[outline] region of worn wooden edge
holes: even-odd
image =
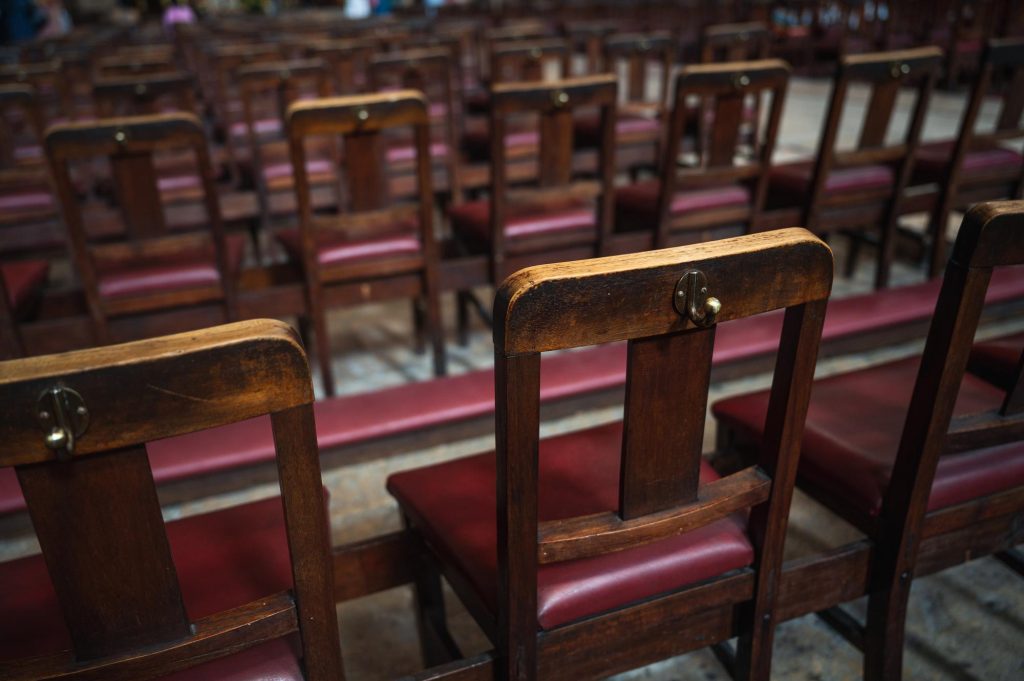
[[[579,99],[589,102],[600,102],[610,97],[614,103],[618,85],[618,79],[613,74],[599,74],[551,81],[538,81],[503,83],[496,84],[491,88],[492,107],[499,108],[510,107],[517,108],[521,107],[530,108],[534,100],[550,103],[551,93],[564,92],[568,97],[565,106],[579,105]]]
[[[494,305],[494,348],[509,354],[547,351],[692,329],[693,323],[678,313],[673,304],[676,283],[688,270],[700,270],[707,275],[709,294],[722,301],[719,323],[829,297],[833,276],[833,256],[827,245],[804,228],[792,228],[648,252],[529,267],[509,276],[497,290]]]
[[[148,677],[154,668],[159,668],[162,675],[240,652],[255,645],[288,635],[298,629],[295,604],[290,593],[283,592],[195,621],[193,635],[148,648],[143,655],[136,652],[83,662],[77,661],[71,652],[0,663],[0,678],[10,681],[80,680],[131,681]]]
[[[294,102],[288,108],[286,114],[287,125],[291,136],[322,133],[342,133],[357,129],[376,130],[388,126],[388,121],[400,121],[396,124],[425,124],[429,123],[427,99],[421,91],[406,89],[366,95],[352,95]],[[368,116],[360,120],[360,115]]]
[[[869,75],[879,68],[884,68],[887,72],[893,63],[903,63],[930,68],[936,68],[942,64],[943,52],[939,47],[930,46],[916,48],[861,54],[845,55],[840,62],[840,68],[846,70],[855,77],[861,74]]]
[[[193,114],[185,112],[175,112],[149,115],[112,118],[94,122],[71,122],[52,125],[46,130],[44,142],[48,152],[57,158],[89,156],[111,154],[119,151],[148,150],[163,142],[169,137],[183,137],[205,146],[206,140],[204,129],[199,119]],[[114,137],[123,132],[123,142]]]
[[[716,85],[732,88],[732,82],[724,83],[720,81],[723,76],[741,72],[750,79],[750,84],[736,89],[737,91],[754,89],[776,83],[788,77],[792,70],[789,64],[779,59],[763,59],[759,60],[688,65],[678,69],[676,73],[676,88],[683,88],[697,86],[711,86]]]
[[[987,268],[1018,263],[1024,260],[1024,200],[1010,201],[996,201],[981,203],[970,208],[964,216],[951,256],[951,262],[967,268]]]
[[[67,353],[7,361],[0,377],[0,392],[5,408],[0,414],[0,434],[10,446],[0,461],[5,466],[55,460],[57,454],[45,445],[46,430],[38,420],[39,398],[47,391],[59,386],[78,391],[88,412],[88,427],[78,436],[73,455],[80,456],[195,431],[313,402],[307,359],[294,329],[277,320],[253,320],[170,336]],[[91,407],[95,404],[118,405],[114,412]]]
[[[755,466],[743,470],[700,487],[697,502],[624,521],[615,511],[557,521],[548,521],[540,524],[538,530],[538,557],[541,564],[586,558],[646,544],[690,531],[767,500],[770,494],[771,480]]]

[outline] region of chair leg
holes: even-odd
[[[457,307],[457,342],[462,347],[467,347],[469,340],[469,307],[470,303],[467,292],[462,291],[458,291],[456,295]]]
[[[317,357],[321,372],[324,389],[327,396],[335,396],[335,387],[332,373],[330,344],[325,311],[319,295],[313,295],[310,301],[310,310],[314,331]]]
[[[419,298],[414,298],[411,302],[414,336],[414,351],[417,355],[423,354],[426,348],[426,340],[425,317],[423,300]]]
[[[432,667],[462,658],[462,654],[450,633],[447,626],[446,613],[440,572],[430,556],[420,556],[413,584],[415,617],[424,667]],[[403,517],[403,525],[408,528],[408,520]]]
[[[856,271],[860,256],[863,242],[859,235],[851,234],[848,240],[849,248],[846,257],[844,272],[844,277],[848,279],[853,277]]]
[[[897,579],[895,583],[882,591],[870,594],[868,604],[867,623],[864,641],[864,681],[899,681],[902,673],[902,661],[905,633],[905,618],[910,589],[911,578],[908,574],[905,579]]]
[[[426,306],[424,324],[424,335],[429,335],[432,350],[434,375],[438,377],[447,375],[447,360],[444,336],[444,330],[440,302],[439,291],[433,290],[426,298],[425,302]]]

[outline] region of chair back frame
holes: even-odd
[[[305,355],[294,332],[282,322],[259,320],[111,347],[11,361],[0,380],[5,409],[0,416],[0,430],[6,434],[0,466],[15,468],[74,647],[70,652],[0,666],[33,678],[154,678],[296,632],[300,635],[306,679],[342,679],[330,559],[328,522],[322,496],[312,408],[313,396]],[[146,442],[226,424],[269,413],[275,442],[294,588],[193,622],[185,610],[146,452]]]
[[[118,115],[140,115],[160,113],[158,106],[161,99],[171,99],[178,110],[198,115],[194,82],[191,76],[182,72],[173,72],[127,77],[110,77],[97,79],[93,87],[93,95],[100,118],[109,118]]]
[[[705,28],[701,36],[700,62],[705,64],[726,62],[763,60],[767,58],[772,35],[767,26],[759,22],[710,25]]]
[[[910,178],[929,102],[942,62],[942,53],[937,47],[920,48],[842,57],[838,65],[832,95],[824,123],[812,177],[811,190],[803,206],[802,223],[814,232],[824,229],[822,215],[828,206],[839,203],[864,203],[878,197],[839,195],[833,202],[825,190],[829,174],[834,170],[865,164],[884,164],[894,167],[894,182],[884,192],[887,197],[880,222],[881,230],[879,265],[876,272],[876,289],[888,285],[889,270],[893,255],[895,223],[899,213],[900,203]],[[853,83],[867,83],[872,89],[860,134],[854,150],[842,151],[836,148],[840,127],[849,89]],[[904,138],[895,144],[887,143],[886,139],[900,89],[912,85],[914,100],[911,115]]]
[[[573,111],[578,108],[600,108],[602,145],[599,149],[598,187],[582,187],[583,193],[597,194],[597,229],[595,252],[601,254],[611,232],[614,214],[615,128],[617,100],[617,80],[612,75],[598,75],[552,82],[507,83],[492,86],[490,117],[491,173],[490,209],[492,281],[501,281],[505,256],[505,228],[509,202],[506,158],[508,154],[505,141],[510,118],[527,114],[539,114],[538,184],[542,193],[565,195],[564,189],[571,187],[573,178]]]
[[[610,35],[605,39],[603,51],[603,65],[606,72],[615,73],[620,59],[626,62],[627,76],[626,103],[658,102],[659,110],[663,109],[668,98],[672,67],[675,58],[676,44],[670,35],[664,32],[656,32],[648,34],[626,34]],[[652,62],[660,63],[661,77],[658,82],[656,92],[652,93],[648,91],[651,80],[647,78],[648,68]]]
[[[655,541],[697,528],[742,508],[751,508],[750,532],[755,548],[755,586],[738,663],[767,678],[773,632],[772,618],[786,523],[821,328],[832,281],[832,256],[827,246],[800,228],[647,253],[533,267],[511,276],[497,291],[494,310],[499,584],[497,642],[505,678],[535,678],[537,665],[537,564],[599,555]],[[540,352],[625,340],[629,343],[619,509],[605,514],[539,523],[537,502]],[[698,477],[715,324],[779,308],[786,310],[769,411],[769,424],[757,465],[709,485],[699,486]],[[698,321],[678,311],[677,292],[682,278],[695,271],[705,274],[708,291],[722,301],[717,316]],[[685,370],[678,374],[665,370],[671,358],[687,358]]]
[[[220,206],[204,130],[200,121],[193,115],[185,113],[166,114],[108,119],[95,123],[75,123],[53,126],[48,130],[45,141],[47,157],[70,241],[76,269],[81,281],[95,329],[101,342],[109,340],[107,316],[185,303],[185,299],[143,296],[108,301],[100,296],[94,256],[98,255],[125,260],[171,254],[183,248],[204,246],[212,241],[220,285],[193,292],[186,299],[190,303],[206,300],[222,300],[229,320],[234,316],[236,291],[230,269]],[[184,149],[193,152],[201,185],[209,230],[207,234],[167,234],[154,156],[159,152]],[[126,242],[91,245],[81,205],[72,181],[70,166],[73,162],[100,157],[109,158],[119,207],[124,221]]]
[[[753,181],[752,199],[743,219],[748,223],[749,231],[757,231],[767,192],[768,174],[781,120],[790,73],[789,67],[779,59],[689,66],[679,70],[675,76],[674,99],[660,171],[661,183],[658,199],[658,221],[654,248],[667,247],[672,229],[671,205],[677,189],[739,181]],[[678,160],[691,108],[688,100],[693,97],[700,98],[699,115],[703,116],[707,102],[711,103],[713,116],[707,124],[700,126],[704,138],[698,146],[699,162],[696,167],[680,170]],[[759,101],[770,92],[771,106],[765,128],[752,134],[754,147],[749,163],[737,164],[746,101],[751,96]]]

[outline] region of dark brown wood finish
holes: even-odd
[[[223,305],[224,316],[228,319],[235,317],[236,275],[230,263],[205,135],[198,119],[188,114],[163,114],[159,115],[108,119],[95,123],[64,124],[51,127],[46,135],[46,151],[72,248],[75,266],[85,294],[97,342],[110,342],[108,321],[111,317],[167,308],[217,301]],[[143,291],[120,297],[101,295],[100,279],[103,268],[139,267],[144,262],[173,260],[178,255],[201,253],[205,250],[217,273],[219,282],[161,291]],[[187,150],[192,153],[202,191],[206,220],[201,231],[188,234],[167,234],[154,160],[157,152]],[[106,157],[111,164],[116,196],[123,219],[125,242],[98,244],[92,242],[85,220],[86,216],[72,180],[71,169],[76,162]]]
[[[0,392],[8,408],[0,416],[0,431],[5,435],[0,465],[14,467],[30,510],[48,570],[72,636],[74,660],[64,655],[0,663],[4,678],[153,678],[236,652],[297,631],[307,679],[342,679],[327,526],[312,419],[312,392],[305,355],[292,329],[279,322],[259,320],[130,344],[9,362],[0,381]],[[146,453],[144,443],[267,413],[272,415],[295,590],[277,594],[192,623],[185,612]],[[39,396],[54,389],[74,390],[83,400],[77,416],[60,413],[50,434],[38,421]],[[90,421],[84,430],[66,424],[82,416],[82,408]]]
[[[938,197],[931,213],[930,236],[932,245],[929,276],[938,276],[946,265],[946,228],[952,209],[965,208],[965,202],[995,199],[1020,199],[1024,189],[1024,165],[966,172],[963,162],[969,153],[993,148],[1024,136],[1024,124],[1020,121],[1024,108],[1024,38],[989,40],[984,52],[979,73],[973,84],[951,155],[945,181],[938,184]],[[979,129],[977,117],[985,101],[994,97],[1000,98],[1000,109],[992,131]],[[1002,87],[993,87],[994,79],[1001,79]]]
[[[287,130],[299,209],[302,256],[308,306],[316,334],[317,350],[328,394],[333,394],[333,381],[330,375],[330,349],[325,317],[325,297],[328,287],[388,279],[412,278],[413,288],[403,287],[399,294],[423,299],[426,312],[425,326],[432,345],[435,374],[442,375],[447,371],[441,322],[437,270],[439,255],[433,228],[434,210],[429,151],[430,123],[426,100],[420,92],[403,90],[390,93],[336,98],[292,104],[287,113]],[[314,215],[309,178],[306,169],[306,138],[335,134],[344,137],[344,172],[349,202],[335,218]],[[412,220],[416,225],[413,231],[420,239],[420,250],[414,254],[405,252],[335,265],[321,265],[318,248],[333,234],[344,241],[387,237]],[[394,129],[411,130],[414,138],[417,190],[414,202],[394,205],[387,189],[381,134]]]
[[[838,64],[831,99],[821,135],[809,193],[803,204],[801,224],[818,234],[843,229],[876,230],[879,241],[875,284],[877,289],[887,286],[893,253],[895,228],[906,186],[909,182],[930,96],[941,67],[942,53],[937,48],[927,47],[908,50],[846,56]],[[828,192],[826,186],[830,173],[844,169],[869,165],[884,165],[892,170],[892,182],[877,190],[850,192]],[[872,89],[857,146],[848,150],[838,148],[839,127],[846,107],[849,88],[853,83],[864,83]],[[898,91],[911,86],[914,97],[909,122],[902,137],[895,143],[887,142]]]
[[[451,583],[495,642],[499,678],[520,679],[547,678],[554,672],[572,678],[611,673],[658,658],[659,631],[680,616],[665,599],[688,613],[718,617],[717,604],[742,605],[740,678],[768,679],[784,535],[798,449],[825,307],[832,281],[832,258],[826,246],[803,230],[795,229],[662,251],[527,268],[508,278],[498,291],[495,304],[495,346],[499,595],[497,613],[490,614],[442,554],[434,554]],[[540,352],[627,339],[631,342],[619,509],[606,514],[539,523],[537,505]],[[718,519],[741,508],[752,508],[751,535],[757,556],[754,569],[728,574],[699,586],[537,634],[537,564],[608,553],[670,537]],[[764,441],[759,465],[703,487],[697,481],[714,325],[707,329],[675,309],[676,283],[690,269],[706,274],[708,293],[721,300],[718,323],[778,308],[787,308],[771,401],[772,426]],[[630,632],[637,648],[626,646],[620,659],[608,660],[609,632]],[[704,644],[730,637],[729,622],[722,620]],[[680,356],[687,359],[685,375],[664,368]],[[748,583],[745,592],[734,587],[738,580]]]

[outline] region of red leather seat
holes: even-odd
[[[1024,156],[1014,150],[997,146],[991,146],[966,153],[964,157],[962,170],[966,179],[969,183],[972,174],[1019,173],[1024,163]],[[952,140],[920,145],[917,153],[911,184],[924,184],[944,181],[948,177],[950,160],[956,143]]]
[[[167,523],[166,528],[187,612],[192,619],[208,616],[291,588],[292,578],[280,497]],[[70,648],[70,640],[42,556],[37,555],[0,564],[0,636],[0,661],[58,652]],[[172,675],[174,681],[192,681],[233,678],[250,681],[272,679],[302,680],[301,666],[289,642],[283,639],[228,658]]]
[[[50,192],[38,190],[28,190],[0,195],[0,212],[28,211],[45,210],[55,211],[57,207],[56,201]]]
[[[288,161],[276,163],[269,163],[263,169],[263,176],[268,185],[279,184],[283,182],[287,184],[291,182],[293,171],[292,164]],[[313,183],[334,175],[334,165],[329,159],[312,159],[307,161],[306,166],[307,175]]]
[[[490,135],[488,125],[468,122],[462,140],[463,148],[470,159],[480,161],[490,159]],[[539,146],[540,138],[537,130],[512,130],[507,133],[505,139],[505,145],[509,155],[514,156],[528,153]]]
[[[558,233],[596,231],[595,208],[591,202],[568,198],[563,202],[540,207],[524,203],[509,203],[505,227],[506,252],[518,253],[517,243],[526,238]],[[449,217],[453,231],[476,244],[489,244],[491,239],[490,202],[483,200],[461,204],[450,209]]]
[[[4,286],[6,290],[10,309],[16,313],[21,310],[23,306],[27,304],[38,294],[45,284],[49,273],[49,263],[45,261],[18,261],[3,264],[0,268],[0,274],[3,278]]]
[[[406,163],[414,161],[416,153],[415,146],[410,144],[406,145],[401,145],[388,148],[386,152],[386,160],[389,164]],[[429,146],[429,151],[431,158],[435,159],[448,157],[448,145],[443,142],[432,142]]]
[[[657,117],[645,115],[639,112],[620,111],[616,121],[615,130],[617,138],[639,136],[656,138],[660,134],[661,124]],[[600,116],[597,112],[579,116],[574,119],[574,145],[578,147],[595,147],[601,144],[601,123]]]
[[[919,358],[911,358],[815,381],[805,427],[799,469],[800,483],[810,485],[865,516],[874,517],[879,511],[895,457],[918,370]],[[928,504],[929,511],[951,506],[985,495],[1024,484],[1024,442],[945,456],[940,460]],[[712,409],[721,427],[726,426],[752,437],[758,436],[764,426],[769,394],[765,391],[718,401]],[[955,410],[958,415],[972,414],[996,408],[1002,403],[1003,391],[967,373],[961,386]]]
[[[776,166],[770,172],[767,205],[771,207],[803,205],[810,192],[814,169],[813,162],[804,162]],[[895,173],[891,167],[879,164],[837,169],[830,172],[825,184],[825,196],[890,190],[895,180]]]
[[[318,232],[318,260],[321,266],[329,266],[375,259],[416,254],[422,250],[415,222],[408,222],[395,225],[394,229],[388,229],[386,235],[374,238],[351,239],[340,233]],[[294,262],[303,263],[303,259],[300,230],[296,228],[277,232],[276,237]]]
[[[281,133],[282,129],[282,124],[280,120],[275,118],[255,120],[253,124],[254,131],[258,137],[268,135],[277,135]],[[248,126],[245,121],[239,121],[230,125],[229,129],[229,133],[232,137],[239,138],[244,138],[248,136],[249,132]]]
[[[657,201],[660,188],[660,180],[651,180],[623,187],[616,191],[615,201],[616,231],[649,230],[653,228],[657,219]],[[741,208],[751,203],[751,192],[746,186],[739,184],[730,184],[723,186],[679,191],[673,196],[670,207],[670,214],[675,216],[702,211],[726,208]]]
[[[220,276],[211,244],[209,248],[159,257],[112,262],[97,261],[98,289],[101,296],[112,299],[220,285]],[[239,271],[244,253],[245,239],[244,235],[232,234],[226,237],[229,270],[232,276]]]
[[[540,566],[538,573],[538,624],[543,630],[750,565],[754,555],[741,518],[733,517],[670,539],[599,557]],[[497,600],[497,570],[495,477],[495,458],[492,452],[393,475],[386,485],[437,551],[444,553],[459,567],[493,613]],[[546,440],[540,442],[539,520],[553,520],[617,509],[618,499],[622,425],[615,423]],[[704,463],[701,473],[702,482],[716,479],[714,471]]]
[[[1024,348],[1024,332],[1013,335],[975,344],[972,349],[968,364],[968,371],[1006,390],[1010,388]]]

